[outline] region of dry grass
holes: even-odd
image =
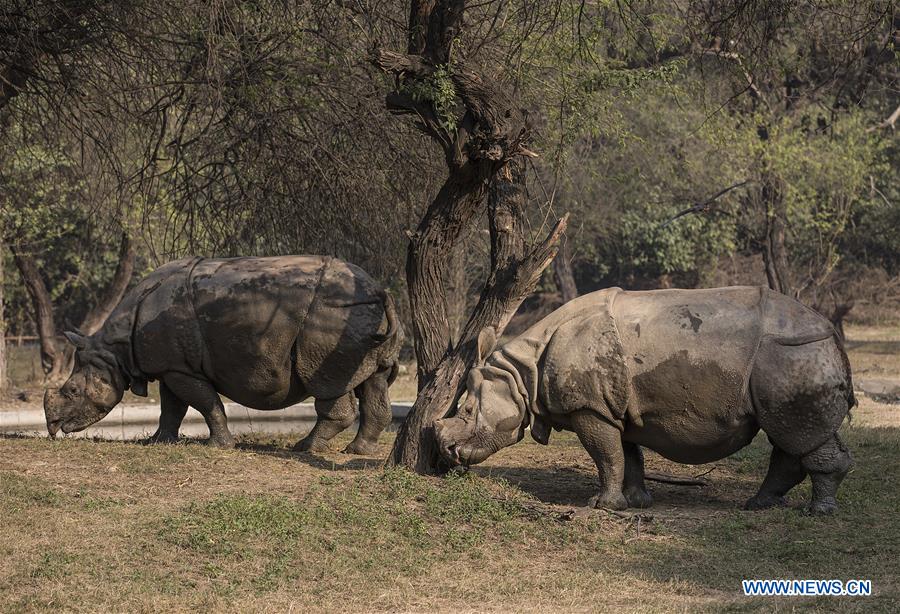
[[[900,384],[900,327],[882,328],[853,326],[848,328],[846,332],[847,337],[846,348],[852,365],[854,379],[882,379],[895,380]]]
[[[6,531],[0,546],[0,592],[3,611],[79,610],[84,611],[230,610],[287,611],[600,611],[721,611],[785,607],[816,610],[837,607],[834,599],[746,599],[739,592],[741,578],[871,578],[876,597],[840,600],[841,609],[895,611],[900,605],[896,561],[900,553],[900,531],[895,522],[900,500],[896,463],[900,449],[900,408],[865,402],[844,433],[858,460],[841,493],[842,512],[834,518],[812,519],[793,509],[743,513],[739,505],[752,494],[765,469],[767,445],[762,437],[741,453],[714,465],[685,468],[648,454],[650,470],[697,474],[712,468],[709,486],[700,489],[652,484],[656,505],[642,518],[621,519],[601,511],[581,511],[571,520],[561,520],[591,496],[595,478],[588,456],[572,435],[557,435],[549,448],[525,442],[501,452],[471,474],[442,480],[380,469],[378,460],[334,455],[291,455],[287,439],[245,441],[238,451],[218,451],[196,444],[154,447],[108,442],[0,439],[0,509]],[[800,505],[808,488],[800,486],[792,499]]]
[[[809,518],[798,509],[808,494],[808,482],[791,493],[792,508],[757,512],[742,512],[741,503],[754,493],[765,471],[769,447],[763,436],[731,459],[691,468],[647,454],[648,470],[688,475],[708,472],[709,486],[690,487],[650,484],[656,502],[652,510],[626,518],[581,508],[595,489],[594,466],[574,435],[557,433],[547,448],[527,441],[502,451],[466,475],[440,479],[382,470],[379,459],[330,454],[293,454],[288,450],[296,438],[248,439],[235,451],[218,451],[195,443],[147,448],[132,443],[0,438],[0,512],[5,532],[0,544],[0,611],[336,611],[652,611],[900,611],[900,581],[896,572],[900,541],[896,517],[900,502],[900,408],[863,399],[843,433],[858,462],[840,490],[841,513],[831,518]],[[742,578],[871,578],[876,595],[869,598],[744,598],[739,591]],[[897,355],[878,344],[891,342],[851,330],[851,357],[856,371],[881,364],[887,377],[900,377]]]

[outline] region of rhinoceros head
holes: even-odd
[[[106,416],[122,399],[126,385],[114,355],[107,350],[102,348],[90,337],[85,337],[76,333],[66,332],[66,337],[76,347],[73,372],[65,383],[57,390],[49,389],[45,392],[44,401],[45,415],[49,434],[54,437],[59,430],[68,433],[82,430]]]
[[[521,440],[525,431],[527,412],[525,402],[519,392],[513,375],[506,370],[484,363],[495,343],[495,334],[493,328],[485,328],[478,338],[478,365],[469,371],[466,399],[455,415],[435,422],[435,434],[442,454],[447,461],[455,465],[470,465],[480,463],[497,451]]]

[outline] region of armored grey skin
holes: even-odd
[[[372,453],[381,432],[392,420],[388,388],[396,374],[401,338],[392,299],[362,269],[337,259],[318,255],[221,259],[186,258],[163,265],[140,282],[121,302],[99,332],[89,338],[67,332],[68,339],[77,346],[74,372],[60,390],[48,390],[43,400],[49,433],[80,431],[104,417],[121,399],[126,388],[145,397],[148,380],[160,380],[161,418],[151,442],[175,442],[188,405],[200,411],[209,426],[211,445],[233,447],[219,393],[253,409],[275,410],[314,396],[318,421],[308,436],[294,447],[299,450],[325,450],[328,441],[356,420],[355,395],[360,400],[358,433],[346,453]]]
[[[455,416],[436,422],[435,432],[442,454],[450,463],[472,465],[522,438],[527,427],[536,441],[547,444],[551,428],[574,431],[597,465],[601,487],[592,504],[615,509],[650,506],[651,498],[644,485],[642,445],[676,462],[698,464],[719,460],[748,445],[761,428],[773,445],[769,469],[758,493],[745,504],[749,510],[784,504],[784,495],[809,473],[812,481],[811,513],[831,513],[836,510],[836,489],[852,464],[850,453],[835,433],[855,402],[848,360],[830,322],[793,299],[760,287],[730,287],[713,289],[628,292],[613,287],[571,301],[492,354],[493,329],[486,329],[479,338],[480,364],[469,373],[466,399]]]

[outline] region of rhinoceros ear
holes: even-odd
[[[477,342],[478,362],[479,365],[483,365],[496,344],[496,330],[491,326],[487,326],[480,331]]]
[[[76,332],[69,331],[65,331],[64,334],[68,341],[78,349],[84,349],[87,345],[87,339],[83,336]]]

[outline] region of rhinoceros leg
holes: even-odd
[[[161,412],[158,430],[146,442],[151,443],[176,443],[179,437],[179,430],[188,408],[188,404],[172,392],[165,382],[160,382],[160,389]]]
[[[803,481],[807,473],[798,457],[788,454],[773,444],[768,471],[757,494],[745,503],[744,509],[751,510],[757,510],[786,505],[785,495],[795,486]]]
[[[801,460],[803,467],[809,472],[812,483],[812,497],[808,509],[811,514],[832,514],[837,510],[836,493],[839,485],[852,465],[852,458],[848,450],[838,436],[834,434],[831,438],[818,448],[805,456]]]
[[[641,448],[636,444],[629,442],[623,442],[624,464],[623,494],[630,508],[646,508],[652,506],[652,497],[646,489],[644,481],[644,461]]]
[[[196,409],[203,415],[209,429],[208,445],[224,448],[234,448],[234,440],[228,428],[224,407],[218,394],[209,382],[181,374],[170,374],[165,376],[163,383],[180,399]]]
[[[359,429],[353,441],[344,449],[344,453],[353,454],[371,455],[377,452],[377,445],[379,436],[390,423],[392,418],[392,412],[388,390],[389,386],[388,380],[391,373],[391,367],[376,372],[361,384],[357,390],[360,396],[359,407]]]
[[[625,461],[621,433],[617,428],[605,420],[594,410],[580,410],[570,414],[572,429],[594,461],[598,471],[601,492],[590,500],[589,505],[593,507],[620,510],[628,507],[628,502],[622,492],[625,470]]]
[[[351,392],[343,396],[332,399],[315,399],[315,407],[318,421],[308,435],[294,446],[294,451],[310,451],[315,452],[329,450],[328,441],[347,428],[353,423],[356,417],[356,411],[353,393]]]

